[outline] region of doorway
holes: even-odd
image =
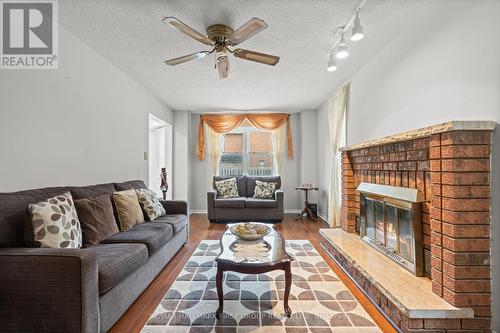
[[[160,189],[161,181],[160,172],[161,174],[161,168],[166,168],[167,174],[167,180],[169,187],[165,198],[169,201],[172,197],[172,183],[171,179],[173,142],[172,137],[172,125],[149,113],[149,188],[156,193],[158,197],[162,197],[162,193]]]

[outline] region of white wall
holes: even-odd
[[[143,153],[148,151],[148,112],[168,122],[172,122],[172,112],[160,101],[118,69],[59,26],[59,41],[60,57],[58,70],[0,70],[0,191],[10,191],[56,185],[77,185],[138,179],[148,180],[148,161],[143,160]]]
[[[173,200],[186,200],[190,199],[189,193],[190,191],[190,183],[192,180],[190,177],[190,160],[191,152],[189,148],[190,122],[190,117],[189,112],[176,110],[174,113],[174,124],[173,128],[174,144],[174,152],[173,171],[175,177],[172,177],[173,191]],[[192,205],[190,201],[190,209]]]
[[[328,108],[326,100],[319,108],[317,112],[318,153],[317,153],[319,196],[318,201],[319,209],[319,213],[324,219],[328,220],[328,214],[329,196],[328,194],[330,183],[331,165],[334,158],[330,144],[328,124]]]
[[[302,115],[304,112],[309,113],[315,113],[315,111],[304,111],[300,113],[293,113],[291,117],[291,122],[294,144],[295,159],[291,160],[284,156],[282,160],[282,187],[285,195],[285,210],[292,211],[297,211],[303,207],[303,195],[294,189],[301,181],[301,160],[303,151],[302,146],[303,140],[301,135],[302,131]],[[206,211],[206,194],[207,190],[212,188],[211,181],[211,172],[208,159],[201,161],[197,160],[195,154],[195,146],[197,138],[197,133],[199,121],[199,114],[191,113],[190,126],[191,127],[189,140],[190,178],[191,182],[190,187],[190,208],[194,211]],[[306,171],[305,174],[309,175],[314,174],[315,166],[315,162],[309,164],[313,171]],[[308,141],[315,145],[316,139],[311,131]],[[306,155],[316,161],[314,150]],[[310,121],[311,117],[307,117],[307,128],[311,128]]]
[[[350,105],[347,119],[347,144],[354,144],[376,138],[453,120],[493,120],[500,124],[500,2],[492,0],[472,1],[450,1],[446,12],[420,20],[419,24],[413,25],[398,36],[351,79]],[[498,127],[494,136],[492,192],[492,260],[494,329],[500,332],[500,204],[500,135]],[[325,129],[326,119],[326,109],[324,105],[318,110],[318,123],[319,143],[326,143],[328,133]],[[325,177],[330,157],[320,146],[318,157],[320,184]]]

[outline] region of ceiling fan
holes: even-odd
[[[207,36],[195,30],[174,17],[166,17],[162,20],[165,24],[169,24],[190,37],[202,43],[213,47],[211,51],[201,51],[164,61],[167,65],[174,66],[188,61],[207,56],[215,52],[216,65],[219,75],[219,79],[225,79],[229,77],[230,68],[228,54],[232,54],[236,57],[247,60],[274,66],[279,62],[280,57],[271,55],[239,48],[233,49],[232,47],[236,46],[268,27],[264,21],[255,17],[251,19],[236,30],[226,25],[220,24],[211,25],[207,29]]]

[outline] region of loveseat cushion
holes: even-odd
[[[216,198],[214,202],[214,206],[217,208],[245,208],[245,204],[246,198],[232,198],[220,199]]]
[[[173,229],[174,234],[176,234],[183,229],[187,225],[188,221],[187,216],[182,214],[172,214],[170,215],[164,215],[159,217],[152,222],[157,223],[166,223],[171,225]]]
[[[277,200],[273,199],[266,199],[250,198],[246,198],[246,207],[249,208],[276,208],[277,206]]]
[[[173,229],[171,225],[167,223],[160,223],[146,222],[135,226],[127,231],[118,233],[101,242],[105,244],[124,243],[141,243],[146,245],[150,257],[154,253],[159,249],[168,241],[173,237]]]
[[[275,190],[276,188],[276,190],[281,188],[281,180],[280,176],[247,176],[246,179],[247,179],[246,190],[247,191],[245,196],[248,197],[253,197],[255,192],[256,180],[258,180],[262,182],[269,182],[276,183]]]
[[[101,295],[105,293],[121,282],[125,278],[130,274],[146,263],[148,259],[148,252],[146,246],[142,244],[121,243],[123,244],[101,244],[95,245],[89,248],[92,251],[96,253],[98,261],[98,272],[99,294]]]

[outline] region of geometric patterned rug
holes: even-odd
[[[226,272],[224,276],[224,311],[219,320],[214,317],[218,304],[215,284],[216,266],[214,259],[219,253],[219,240],[202,240],[199,245],[148,321],[142,332],[153,333],[166,332],[170,333],[249,332],[289,333],[370,332],[382,332],[314,248],[308,240],[286,240],[286,251],[296,259],[292,263],[292,286],[289,301],[289,305],[293,312],[290,318],[286,317],[283,310],[284,276],[283,271],[275,271],[257,275]]]

